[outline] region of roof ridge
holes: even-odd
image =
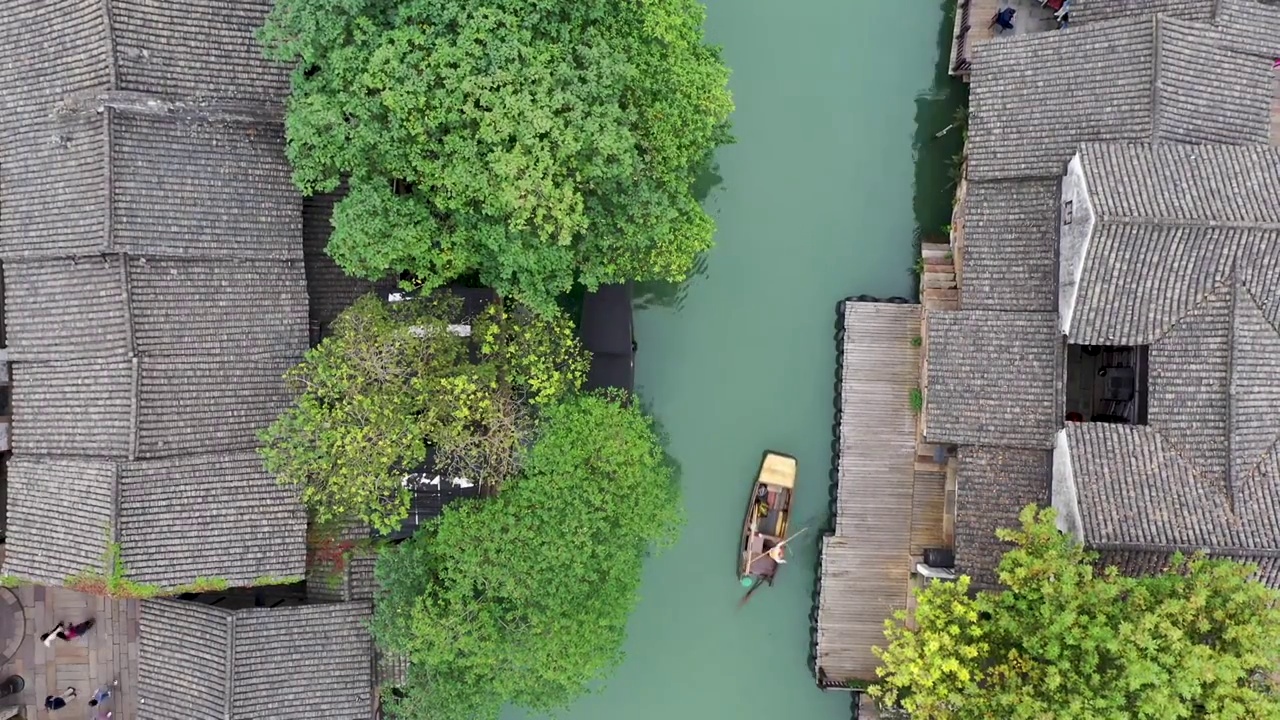
[[[1160,90],[1161,74],[1162,40],[1161,36],[1163,19],[1161,14],[1157,13],[1152,16],[1152,69],[1151,92],[1151,125],[1150,132],[1148,137],[1154,139],[1159,135],[1161,106],[1160,100],[1161,94]]]
[[[1227,334],[1225,406],[1226,412],[1226,444],[1224,481],[1226,490],[1227,509],[1234,516],[1236,512],[1236,484],[1234,480],[1234,456],[1236,448],[1234,425],[1235,410],[1234,373],[1237,350],[1235,341],[1237,325],[1236,316],[1239,305],[1239,295],[1244,288],[1239,276],[1239,256],[1237,252],[1232,258],[1232,268],[1229,277],[1231,287]]]
[[[1178,316],[1167,326],[1153,333],[1146,345],[1154,345],[1163,340],[1198,308],[1203,304],[1213,295],[1229,284],[1229,280],[1225,279],[1211,285],[1202,295],[1189,305],[1187,309]]]
[[[104,38],[108,76],[108,87],[115,90],[119,85],[118,67],[116,56],[116,44],[114,38],[114,25],[112,9],[112,0],[101,0],[104,23]]]
[[[1220,557],[1243,558],[1257,557],[1270,558],[1280,558],[1280,548],[1252,548],[1236,546],[1200,546],[1188,544],[1177,544],[1161,545],[1149,543],[1111,542],[1090,543],[1091,548],[1098,551],[1134,551],[1158,553],[1167,553],[1180,552],[1187,554],[1204,551],[1211,555]]]
[[[1280,231],[1280,222],[1262,221],[1264,222],[1191,218],[1155,217],[1147,217],[1102,213],[1098,220],[1099,224],[1109,224],[1139,226],[1233,229],[1256,231]]]

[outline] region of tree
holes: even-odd
[[[1280,668],[1280,594],[1250,578],[1257,568],[1223,559],[1175,556],[1162,574],[1138,578],[1122,577],[1115,567],[1095,570],[1096,557],[1055,528],[1053,511],[1027,507],[1021,515],[1022,530],[997,533],[1016,547],[1004,555],[998,570],[1003,591],[970,594],[967,576],[955,583],[933,583],[919,592],[914,630],[906,625],[903,613],[886,625],[887,648],[875,650],[882,660],[881,682],[871,690],[887,704],[902,707],[918,720],[1038,720],[1078,718],[1105,720],[1251,719],[1280,718],[1280,699],[1274,673]]]
[[[260,35],[271,59],[297,64],[286,120],[288,147],[296,184],[305,194],[330,190],[349,177],[349,193],[335,208],[329,254],[350,274],[372,279],[408,271],[428,290],[473,270],[484,283],[543,312],[551,312],[555,296],[578,280],[588,285],[632,279],[684,279],[696,255],[710,247],[714,224],[695,199],[690,188],[718,145],[730,141],[727,119],[733,108],[719,51],[703,43],[704,10],[696,0],[278,0]]]
[[[627,619],[637,600],[642,560],[650,546],[674,539],[680,519],[678,491],[653,425],[640,411],[611,397],[579,396],[547,409],[521,475],[507,484],[496,498],[450,505],[441,517],[405,543],[382,552],[375,572],[382,590],[372,624],[375,639],[384,650],[409,658],[408,678],[392,708],[394,716],[419,720],[492,720],[506,702],[544,713],[566,706],[619,662]]]
[[[299,399],[262,433],[264,466],[284,484],[298,488],[316,523],[359,520],[384,533],[396,529],[407,514],[409,495],[402,478],[426,460],[429,446],[440,447],[445,461],[468,456],[469,444],[485,449],[484,461],[468,468],[478,482],[496,484],[517,471],[537,407],[577,390],[585,377],[587,358],[574,336],[572,322],[564,315],[533,317],[528,308],[490,309],[476,325],[482,340],[473,360],[471,341],[450,331],[450,323],[461,307],[455,300],[437,297],[389,305],[371,294],[360,299],[333,322],[330,334],[285,376]],[[517,363],[509,357],[516,350],[524,354]]]

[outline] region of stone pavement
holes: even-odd
[[[14,674],[22,675],[27,685],[20,695],[0,699],[0,718],[7,706],[24,705],[26,720],[80,720],[94,716],[87,702],[95,690],[116,680],[120,682],[106,708],[114,712],[113,720],[134,720],[137,708],[134,693],[138,663],[138,626],[139,604],[137,600],[114,600],[55,587],[24,586],[11,590],[21,602],[24,616],[25,634],[16,652],[0,670],[0,681]],[[60,621],[75,623],[91,617],[97,622],[86,636],[69,641],[56,640],[48,648],[38,638]],[[72,686],[78,693],[63,710],[50,712],[42,704],[47,695],[56,694]]]

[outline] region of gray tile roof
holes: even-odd
[[[5,262],[7,340],[11,360],[21,362],[120,357],[133,355],[190,357],[194,354],[262,355],[272,357],[299,358],[307,343],[306,290],[301,261],[238,260],[234,261],[159,259],[122,255],[104,255],[77,259],[68,258]]]
[[[212,97],[250,97],[282,102],[288,93],[289,68],[264,60],[256,35],[272,5],[271,0],[190,0],[179,4],[144,0],[62,0],[58,2],[15,2],[6,7],[5,24],[0,30],[0,69],[5,89],[20,87],[8,79],[20,80],[28,97],[42,94],[45,87],[77,88],[108,87],[173,96]],[[8,64],[9,58],[22,59],[22,63]]]
[[[9,463],[8,534],[5,572],[56,585],[79,573],[103,573],[108,542],[118,542],[127,579],[170,589],[203,576],[223,579],[235,586],[248,586],[260,577],[300,577],[305,571],[305,548],[297,539],[306,533],[306,516],[295,496],[267,476],[255,450],[126,462],[82,458],[15,456]],[[74,513],[64,511],[70,501]]]
[[[1133,576],[1157,574],[1166,570],[1172,558],[1173,553],[1164,550],[1115,548],[1100,550],[1097,564],[1101,567],[1114,566],[1123,574]],[[1259,553],[1215,553],[1219,557],[1225,557],[1255,565],[1259,568],[1256,576],[1259,580],[1273,588],[1280,588],[1280,555],[1269,552]]]
[[[1280,186],[1280,150],[1261,146],[1251,147],[1164,145],[1093,144],[1081,147],[1081,162],[1096,218],[1068,334],[1072,342],[1087,344],[1148,344],[1158,339],[1212,291],[1227,282],[1243,282],[1263,316],[1271,323],[1280,322],[1280,198],[1273,189]]]
[[[0,235],[13,380],[13,447],[25,493],[11,499],[7,569],[55,583],[70,573],[100,565],[107,537],[120,543],[133,580],[171,586],[204,575],[247,584],[259,575],[301,575],[305,537],[301,506],[262,471],[253,454],[257,434],[290,400],[280,374],[303,355],[308,343],[301,196],[292,185],[285,155],[280,103],[288,88],[286,69],[263,61],[254,34],[272,5],[268,0],[195,0],[170,7],[152,0],[65,0],[56,3],[18,2],[0,29]],[[42,508],[70,503],[95,521],[73,532]],[[99,491],[70,494],[53,467]],[[67,542],[41,545],[51,535]]]
[[[1076,25],[1112,22],[1128,18],[1146,16],[1159,13],[1202,23],[1211,23],[1224,32],[1230,42],[1244,50],[1268,58],[1280,57],[1280,7],[1260,0],[1076,0],[1072,3],[1071,22]]]
[[[1233,483],[1220,472],[1223,456],[1229,453],[1224,438],[1217,449],[1205,442],[1205,434],[1189,439],[1200,444],[1186,447],[1190,435],[1186,427],[1169,429],[1153,420],[1149,427],[1087,423],[1067,425],[1067,443],[1086,543],[1103,551],[1130,550],[1161,552],[1204,550],[1240,558],[1263,558],[1280,556],[1280,520],[1274,510],[1280,506],[1280,459],[1274,444],[1251,466],[1241,469]]]
[[[925,410],[926,438],[931,442],[1041,449],[1052,448],[1055,432],[1060,426],[1062,341],[1057,329],[1057,313],[1011,313],[977,310],[929,313],[927,320],[927,382]]]
[[[1038,180],[974,182],[969,184],[963,215],[964,249],[962,259],[961,305],[964,310],[979,309],[1038,312],[1057,311],[1057,210],[1061,193],[1058,181]]]
[[[246,586],[263,577],[298,578],[305,574],[306,552],[297,539],[306,534],[307,518],[293,491],[280,487],[263,469],[261,460],[254,449],[121,463],[119,476],[118,535],[130,579],[170,588],[198,577],[220,577],[235,586]],[[236,558],[230,568],[226,557]]]
[[[149,356],[138,359],[123,358],[13,364],[13,451],[20,455],[62,455],[110,458],[124,460],[169,457],[185,454],[251,449],[257,446],[256,432],[271,423],[293,400],[281,377],[296,361],[290,358],[186,357]]]
[[[975,180],[1058,177],[1079,143],[1094,140],[1148,140],[1177,142],[1266,143],[1269,137],[1273,79],[1269,60],[1237,51],[1221,31],[1186,21],[1164,16],[1135,18],[995,40],[975,50],[969,119],[969,178]]]
[[[997,539],[995,534],[998,529],[1015,529],[1020,527],[1018,515],[1027,504],[1048,505],[1051,482],[1051,453],[1046,450],[1027,450],[965,445],[958,450],[956,480],[955,552],[958,571],[970,575],[975,587],[990,588],[998,585],[996,570],[1002,555],[1012,546]]]
[[[231,611],[212,606],[177,600],[149,600],[142,603],[140,614],[138,688],[140,720],[308,720],[321,717],[332,720],[367,720],[373,716],[372,681],[372,646],[366,623],[370,613],[369,603],[329,603]]]
[[[110,19],[120,88],[161,94],[201,97],[222,96],[245,96],[283,101],[289,90],[289,70],[287,66],[265,61],[256,34],[274,4],[269,0],[199,0],[176,3],[157,2],[153,0],[110,0]]]

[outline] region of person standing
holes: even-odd
[[[74,687],[69,687],[64,692],[57,696],[51,695],[47,696],[45,702],[46,709],[51,710],[59,710],[67,707],[67,701],[75,697],[76,693]]]

